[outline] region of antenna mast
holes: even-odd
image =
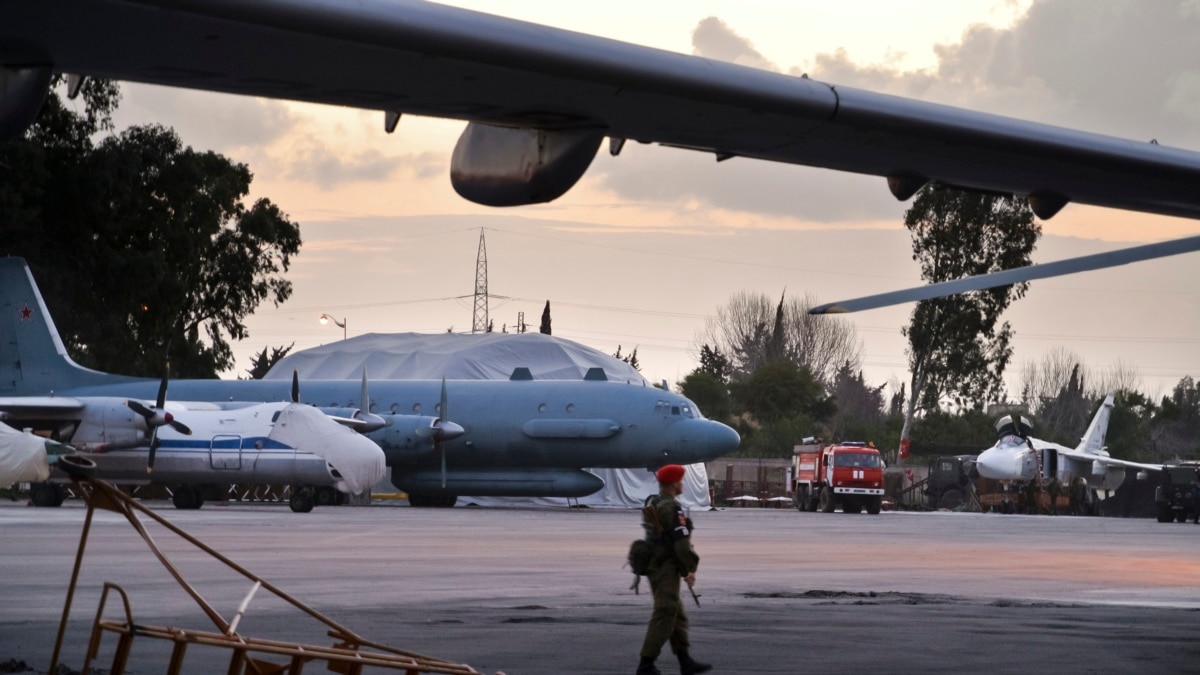
[[[472,333],[488,332],[488,301],[487,278],[487,264],[484,231],[481,227],[477,258]]]

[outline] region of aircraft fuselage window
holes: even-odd
[[[538,412],[543,414],[546,410],[548,406],[544,403],[540,403],[538,407]]]
[[[576,408],[575,404],[571,403],[566,406],[566,412],[570,413],[574,412]]]
[[[422,407],[420,403],[414,403],[412,406],[412,411],[417,414],[421,413]]]

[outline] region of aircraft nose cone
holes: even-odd
[[[669,454],[670,461],[687,464],[709,461],[728,454],[736,450],[741,441],[740,436],[736,431],[724,424],[709,420],[689,420],[675,425],[675,450]]]
[[[986,478],[994,480],[1011,480],[1019,477],[1018,467],[1012,454],[993,449],[985,451],[978,456],[976,467],[980,475]]]

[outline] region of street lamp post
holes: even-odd
[[[345,318],[340,322],[335,318],[326,313],[322,313],[319,320],[323,324],[328,324],[331,320],[334,325],[343,329],[343,340],[347,339],[347,326],[348,320]]]

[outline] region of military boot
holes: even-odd
[[[710,671],[713,665],[704,663],[698,662],[691,658],[687,651],[677,653],[677,655],[680,665],[680,669],[681,675],[698,675]]]
[[[661,675],[661,671],[655,666],[655,659],[642,656],[635,675]]]

